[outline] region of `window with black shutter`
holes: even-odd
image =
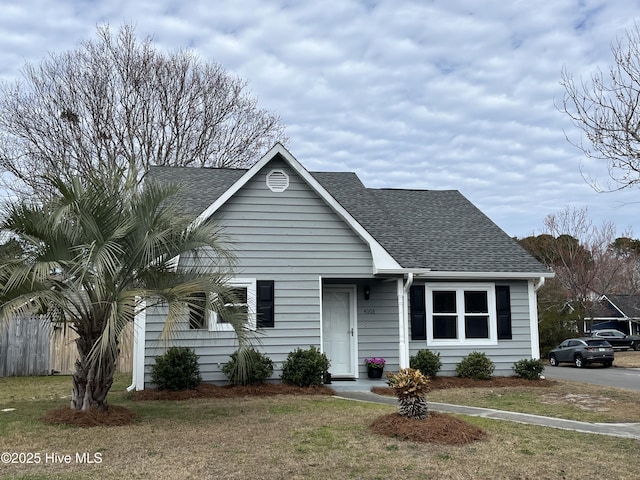
[[[511,317],[510,294],[509,286],[496,286],[496,296],[497,318],[497,331],[499,340],[512,339],[512,324]]]
[[[424,286],[413,285],[410,289],[410,307],[411,329],[411,340],[426,340],[427,336],[426,333],[426,315],[425,292]]]
[[[274,305],[274,280],[258,280],[256,285],[257,295],[256,302],[257,324],[258,328],[271,328],[275,326]]]

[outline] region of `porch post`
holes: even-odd
[[[132,383],[127,389],[127,391],[138,390],[144,390],[145,343],[146,315],[146,301],[136,296],[136,303],[134,320],[133,347]]]
[[[529,305],[530,325],[531,351],[532,359],[540,359],[539,337],[537,303],[537,294],[534,288],[533,280],[528,280]]]
[[[403,278],[397,278],[398,309],[399,315],[399,368],[409,368],[409,339],[408,316],[408,293],[407,293],[413,282],[413,274],[409,272],[406,285]]]

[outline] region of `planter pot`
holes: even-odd
[[[377,379],[382,378],[383,372],[383,368],[376,368],[368,367],[368,378],[373,379]]]

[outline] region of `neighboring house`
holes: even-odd
[[[585,319],[585,330],[617,329],[627,334],[637,335],[640,334],[640,295],[615,295],[602,295],[592,306]]]
[[[511,375],[514,361],[539,357],[535,285],[553,275],[457,191],[445,191],[366,188],[354,173],[308,171],[279,143],[249,170],[152,167],[147,181],[179,183],[183,188],[179,202],[185,213],[199,219],[213,218],[233,241],[238,263],[234,285],[247,301],[248,325],[261,327],[259,348],[275,362],[274,381],[280,378],[282,363],[294,349],[317,346],[330,358],[332,378],[354,379],[366,375],[364,357],[386,357],[388,372],[409,366],[409,357],[425,347],[441,355],[443,375],[455,374],[455,365],[472,351],[483,351],[494,361],[497,375]],[[213,318],[203,321],[185,310],[184,327],[173,343],[190,347],[199,355],[203,381],[226,382],[221,369],[237,346],[229,326]],[[137,316],[134,387],[140,389],[149,383],[154,357],[165,352],[160,335],[167,311],[156,306]]]

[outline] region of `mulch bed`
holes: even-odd
[[[384,415],[375,419],[370,428],[374,433],[400,439],[423,443],[434,443],[450,445],[464,445],[486,438],[486,432],[480,428],[450,415],[430,412],[426,419],[414,419],[402,416],[397,413]]]
[[[466,378],[443,376],[436,376],[431,378],[427,388],[430,391],[442,389],[463,388],[503,388],[526,387],[550,387],[558,383],[554,380],[543,379],[539,380],[528,380],[521,377],[513,376],[509,377],[503,376],[497,376],[487,380],[477,380]],[[395,396],[394,390],[389,387],[372,387],[371,392],[381,395]]]
[[[431,412],[425,420],[408,419],[396,413],[382,416],[376,419],[371,428],[375,433],[418,442],[424,442],[459,445],[482,439],[485,435],[484,431],[475,426],[449,415]],[[317,386],[304,388],[281,384],[268,384],[244,386],[220,386],[203,383],[194,389],[181,391],[172,391],[149,389],[131,393],[131,399],[135,401],[147,401],[156,400],[177,401],[201,398],[230,398],[257,397],[280,395],[335,395],[336,391],[327,386]],[[67,408],[56,409],[46,414],[41,420],[46,423],[72,425],[83,427],[129,425],[136,421],[136,413],[124,407],[110,405],[104,410],[78,411]],[[489,380],[474,380],[455,377],[433,377],[429,385],[430,390],[449,388],[459,388],[542,387],[554,385],[556,381],[544,380],[531,381],[517,377],[495,377]],[[388,387],[375,387],[371,390],[377,394],[395,396],[394,390]]]
[[[61,425],[73,425],[83,427],[108,426],[120,426],[132,424],[137,417],[136,413],[124,407],[118,406],[109,406],[104,410],[93,409],[85,411],[74,410],[68,407],[58,409],[48,412],[42,419],[43,423]]]
[[[401,416],[397,413],[385,415],[377,418],[369,428],[376,433],[395,438],[417,442],[453,445],[463,445],[486,438],[486,432],[478,427],[448,414],[429,412],[428,417],[423,420],[413,419]],[[552,380],[529,380],[519,377],[493,377],[487,380],[478,380],[456,377],[437,376],[430,379],[429,386],[429,391],[441,389],[464,388],[503,388],[526,387],[549,387],[557,383]],[[372,387],[372,392],[380,395],[395,396],[395,390],[389,387]]]
[[[268,384],[241,386],[236,386],[232,385],[220,386],[206,383],[202,383],[194,389],[179,391],[174,391],[151,389],[133,392],[131,399],[135,401],[162,400],[178,401],[199,398],[232,398],[258,396],[289,395],[335,395],[336,393],[332,388],[324,386],[313,386],[305,388],[282,384]]]

